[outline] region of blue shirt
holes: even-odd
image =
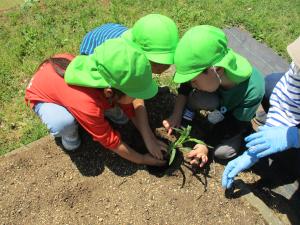
[[[85,36],[80,46],[80,54],[83,55],[89,55],[93,53],[95,48],[100,45],[104,42],[109,39],[116,38],[120,37],[124,32],[128,30],[128,28],[122,25],[113,23],[108,23],[94,29],[85,35]]]

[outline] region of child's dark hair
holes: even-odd
[[[39,66],[37,70],[44,64],[49,62],[54,69],[56,73],[62,77],[64,77],[65,71],[70,63],[72,61],[66,58],[60,57],[50,57],[50,58],[43,61]],[[121,97],[125,95],[126,94],[117,89],[113,88],[111,88],[116,96]]]
[[[50,63],[56,72],[58,74],[62,77],[64,77],[64,74],[67,67],[70,63],[71,61],[68,59],[60,57],[51,57],[51,58],[44,60],[39,66],[37,70],[44,64],[46,63]]]
[[[126,94],[119,90],[114,88],[110,88],[113,90],[114,95],[115,95],[119,98],[126,95]]]
[[[205,69],[205,71],[204,69],[202,73],[207,74],[208,70],[208,68]]]

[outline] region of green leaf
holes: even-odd
[[[190,138],[185,142],[193,142],[197,144],[202,144],[207,146],[205,147],[211,148],[212,150],[213,146],[208,145],[203,141],[199,140],[195,138]]]
[[[175,143],[173,142],[171,143],[170,144],[168,147],[167,152],[168,156],[175,147]]]
[[[194,142],[198,144],[202,144],[206,145],[205,142],[202,141],[195,138],[190,138],[186,141],[190,142]]]
[[[169,161],[169,165],[171,165],[175,157],[176,153],[176,149],[174,147],[171,153],[171,155]]]
[[[187,131],[187,135],[189,135],[192,128],[189,124],[186,129]]]
[[[181,147],[177,149],[183,153],[188,153],[193,150],[191,149],[193,148],[187,147]]]
[[[180,134],[184,133],[183,132],[183,129],[177,128],[172,128],[172,129]]]
[[[191,131],[191,127],[189,124],[188,127],[184,129],[184,131],[183,135],[184,133],[183,138],[183,143],[188,137],[189,139],[189,136]]]
[[[190,137],[189,136],[191,130],[191,126],[189,124],[187,128],[185,128],[177,129],[180,134],[181,134],[177,141],[175,143],[175,147],[182,145],[185,141],[186,143],[186,139]]]

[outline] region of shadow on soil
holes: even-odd
[[[93,141],[90,135],[81,128],[80,133],[82,140],[82,144],[80,148],[74,152],[66,152],[83,176],[97,176],[101,174],[106,167],[118,176],[129,176],[140,170],[146,170],[151,174],[157,177],[169,176],[182,177],[182,182],[181,187],[185,187],[186,177],[183,167],[184,167],[191,171],[193,176],[204,186],[206,192],[210,168],[210,162],[204,168],[194,167],[189,164],[184,158],[182,154],[178,152],[171,166],[159,167],[155,167],[139,165],[136,165],[123,159],[116,154],[103,148],[99,143]],[[158,127],[162,126],[162,121],[170,115],[173,109],[175,95],[171,93],[168,88],[160,88],[158,95],[154,98],[146,101],[146,105],[151,128],[154,130]],[[118,125],[112,124],[112,126],[120,132],[123,140],[137,151],[141,153],[146,153],[147,151],[142,138],[138,131],[130,121],[127,125]],[[201,131],[193,129],[191,133],[194,137],[199,138]],[[56,143],[61,146],[60,140],[56,140]]]
[[[250,190],[265,203],[268,207],[281,214],[286,215],[291,225],[292,224],[300,224],[299,210],[300,206],[300,175],[299,170],[300,154],[295,151],[291,150],[274,155],[270,158],[263,158],[250,170],[261,177],[258,181],[248,184],[249,190],[240,189],[241,185],[236,185],[242,180],[236,180],[233,185],[233,187],[225,191],[225,196],[229,199],[238,198],[249,193]],[[222,161],[218,163],[225,164]]]
[[[173,172],[178,171],[182,174],[182,188],[185,184],[185,176],[183,166],[189,169],[199,182],[204,185],[206,190],[207,184],[207,180],[210,168],[208,163],[206,167],[202,169],[196,167],[192,167],[189,163],[184,161],[183,154],[177,153],[174,161],[171,166],[159,167],[161,168],[141,165],[136,165],[127,161],[110,151],[105,149],[97,142],[93,141],[91,137],[87,132],[80,128],[80,133],[82,140],[82,144],[80,148],[74,152],[66,152],[83,176],[97,176],[101,174],[106,167],[117,175],[120,176],[129,176],[140,170],[147,170],[149,173],[158,177],[167,176],[178,176]],[[169,88],[163,87],[165,88],[160,88],[158,95],[151,99],[146,101],[146,105],[151,128],[154,129],[162,126],[162,121],[170,115],[173,109],[175,95],[170,92]],[[118,125],[112,124],[112,126],[120,132],[123,140],[137,151],[141,153],[146,153],[147,151],[142,138],[138,131],[130,121],[127,125]],[[199,137],[199,131],[193,129],[192,134],[195,137]],[[57,138],[56,143],[61,147],[61,142]]]
[[[193,176],[203,185],[206,191],[211,163],[209,163],[203,168],[191,167],[189,163],[184,160],[182,154],[178,153],[172,165],[160,168],[154,167],[148,167],[131,163],[121,158],[117,155],[105,149],[99,144],[93,141],[89,134],[88,134],[81,128],[82,145],[79,150],[73,153],[68,153],[70,158],[83,176],[97,176],[101,174],[106,167],[117,175],[122,177],[131,175],[140,170],[146,170],[150,173],[158,177],[169,176],[178,176],[182,177],[182,182],[181,186],[184,187],[186,178],[183,167],[185,167],[192,172]],[[275,166],[276,162],[267,166],[261,164],[253,170],[263,178],[255,183],[250,185],[251,190],[270,207],[282,213],[287,215],[292,224],[300,224],[298,214],[295,210],[300,208],[299,200],[300,198],[300,193],[299,189],[295,190],[292,197],[288,199],[279,194],[275,193],[272,189],[282,185],[299,181],[299,178],[290,174]],[[146,105],[151,128],[155,131],[155,128],[161,127],[161,122],[171,114],[174,105],[175,95],[171,93],[168,88],[160,88],[158,95],[154,98],[146,101]],[[123,140],[137,151],[141,153],[146,153],[147,151],[142,138],[137,130],[132,123],[120,126],[113,125],[121,134]],[[235,190],[228,190],[225,194],[227,198],[238,198],[245,194],[244,190],[235,189]],[[191,135],[197,138],[203,139],[203,132],[194,125]],[[217,161],[222,164],[226,164],[228,162]],[[56,143],[60,146],[60,140]],[[212,159],[212,155],[208,158]]]
[[[271,208],[287,216],[291,224],[300,224],[299,210],[300,206],[300,185],[299,153],[292,150],[281,153],[275,155],[271,158],[267,158],[263,160],[261,160],[259,164],[254,167],[254,172],[260,175],[261,179],[254,183],[250,187],[256,195],[260,198]]]

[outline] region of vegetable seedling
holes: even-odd
[[[167,154],[170,155],[169,163],[167,164],[171,165],[174,160],[177,151],[181,151],[183,153],[191,152],[192,148],[186,147],[183,146],[184,143],[191,142],[196,144],[200,144],[207,145],[202,141],[191,137],[190,134],[192,128],[189,124],[186,128],[182,127],[183,128],[173,128],[176,132],[180,134],[179,138],[175,141],[170,143],[167,150]]]

